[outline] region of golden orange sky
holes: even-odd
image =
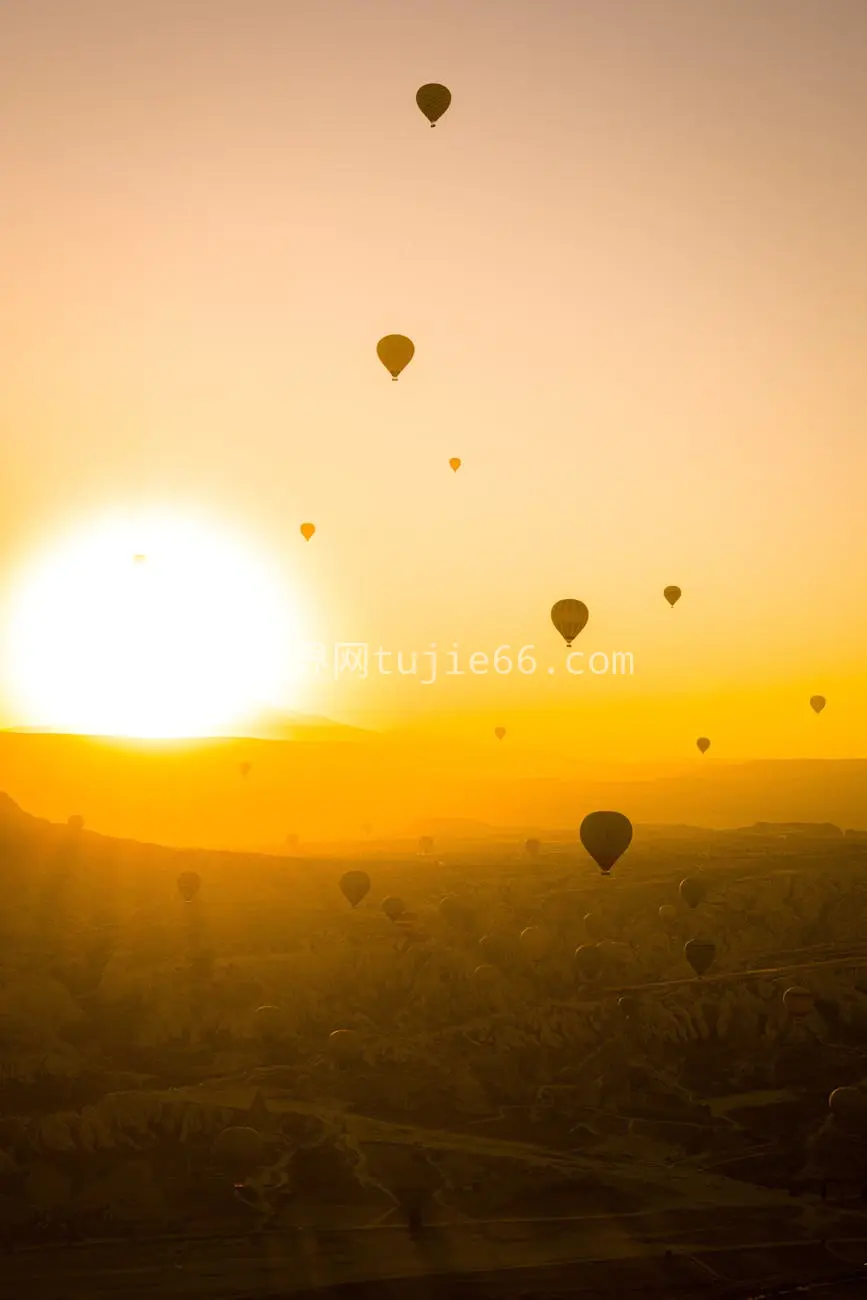
[[[311,638],[411,651],[536,646],[537,675],[459,677],[430,687],[380,677],[294,688],[284,706],[378,726],[421,725],[472,731],[503,723],[510,735],[582,755],[657,760],[693,755],[697,735],[713,737],[708,763],[722,757],[860,757],[867,718],[867,515],[867,168],[867,9],[862,0],[653,0],[327,0],[306,6],[277,0],[9,0],[0,13],[3,208],[0,244],[0,580],[6,593],[35,549],[54,545],[108,511],[202,511],[277,567]],[[548,610],[568,595],[586,601],[591,618],[575,649],[634,654],[633,678],[569,678]],[[376,359],[376,340],[391,332],[411,336],[417,354],[396,384]],[[433,132],[415,106],[415,89],[428,80],[448,84],[454,102]],[[7,680],[0,679],[0,723],[28,724]],[[660,594],[672,582],[685,593],[673,611]],[[806,703],[818,691],[830,701],[819,719]],[[309,545],[298,534],[305,519],[318,527]]]

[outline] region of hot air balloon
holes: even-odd
[[[285,1027],[285,1016],[281,1009],[273,1005],[262,1005],[257,1008],[254,1014],[254,1021],[256,1032],[266,1042],[271,1042],[280,1037]]]
[[[500,972],[491,964],[483,963],[474,969],[472,978],[475,983],[485,990],[490,992],[502,987],[502,977]]]
[[[657,911],[661,922],[666,929],[671,929],[676,925],[677,919],[677,909],[671,904],[662,904]]]
[[[77,834],[81,832],[84,827],[84,819],[79,815],[71,815],[67,820],[67,826],[70,831]]]
[[[355,1030],[339,1029],[334,1031],[329,1035],[328,1044],[329,1050],[338,1064],[343,1065],[352,1063],[360,1059],[363,1051],[363,1041],[361,1035]]]
[[[540,960],[549,952],[551,945],[551,935],[545,929],[535,926],[530,926],[522,930],[519,937],[520,946],[530,961],[535,962]]]
[[[432,128],[448,109],[451,102],[451,93],[447,87],[437,83],[428,83],[419,88],[416,95],[416,101],[419,108],[430,123]]]
[[[697,976],[701,977],[709,970],[715,960],[716,950],[715,945],[709,941],[694,939],[687,942],[684,946],[684,955]]]
[[[391,375],[393,380],[397,380],[399,375],[412,359],[415,349],[413,342],[407,337],[399,335],[389,335],[384,337],[377,343],[377,354],[380,360]]]
[[[461,466],[462,462],[460,458],[454,457],[449,460],[449,465],[455,473]]]
[[[246,761],[239,764],[239,770],[242,776],[242,777],[246,777],[249,773],[252,767],[252,763]]]
[[[212,1150],[213,1160],[236,1184],[240,1184],[260,1166],[265,1152],[264,1140],[256,1129],[245,1126],[233,1126],[225,1129],[215,1139]]]
[[[539,853],[541,846],[540,840],[536,838],[529,838],[525,843],[525,849],[529,856],[535,856]]]
[[[672,608],[680,598],[682,593],[680,587],[671,585],[664,588],[663,595]]]
[[[709,749],[711,741],[705,737],[700,737],[696,742],[699,751],[703,754]]]
[[[441,900],[438,906],[438,911],[440,918],[445,924],[458,929],[468,930],[472,928],[475,920],[474,913],[467,903],[453,895],[448,895]]]
[[[823,710],[826,704],[826,698],[820,695],[814,695],[810,700],[810,704],[814,711],[818,714]]]
[[[392,922],[396,922],[405,912],[406,908],[403,900],[397,897],[390,896],[383,900],[381,906],[384,913]]]
[[[635,1018],[640,1009],[640,1002],[638,998],[633,995],[624,995],[618,998],[617,1007],[627,1020],[631,1020]]]
[[[833,1091],[829,1098],[829,1108],[834,1118],[843,1128],[855,1133],[863,1133],[867,1126],[867,1093],[857,1087],[844,1086]]]
[[[429,854],[433,852],[434,844],[433,836],[421,836],[419,840],[419,853],[423,855]]]
[[[633,833],[631,822],[622,813],[609,811],[598,811],[587,815],[580,826],[580,838],[584,847],[603,872],[607,873],[629,846]]]
[[[518,944],[512,935],[495,932],[483,936],[479,941],[479,947],[486,961],[490,964],[505,967],[514,965],[519,950]]]
[[[814,996],[809,990],[795,986],[786,990],[783,996],[783,1003],[786,1009],[793,1018],[801,1019],[809,1015],[813,1008],[814,1002]]]
[[[354,870],[346,873],[340,878],[339,887],[344,896],[354,909],[360,903],[370,890],[371,883],[369,875],[365,872],[360,870]]]
[[[502,741],[506,734],[506,728],[499,726],[494,729],[494,733],[496,737],[499,741]]]
[[[682,899],[691,909],[695,909],[704,899],[707,892],[707,882],[700,877],[688,877],[681,881],[679,887],[679,892]]]
[[[135,554],[133,558],[134,564],[139,566],[145,564],[147,556],[143,554]]]
[[[177,879],[177,886],[182,898],[188,902],[192,900],[199,891],[201,883],[201,879],[198,873],[189,871],[180,874]]]
[[[307,521],[300,526],[300,531],[305,540],[309,542],[316,530],[315,525]]]
[[[555,603],[551,610],[551,619],[556,629],[566,641],[567,647],[571,647],[573,641],[586,625],[589,617],[589,612],[585,604],[579,600],[570,598],[561,600]]]
[[[580,945],[575,951],[573,957],[573,966],[576,972],[589,979],[595,979],[603,973],[605,966],[604,956],[595,945]]]

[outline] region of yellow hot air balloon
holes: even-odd
[[[582,631],[588,620],[589,613],[585,604],[577,599],[567,598],[555,603],[551,611],[551,619],[556,629],[563,637],[569,648],[577,635]]]
[[[810,700],[810,704],[814,711],[818,714],[824,709],[826,702],[825,696],[815,695]]]
[[[309,541],[316,531],[314,524],[308,522],[302,524],[300,527],[300,531],[305,540],[309,542]]]
[[[377,345],[377,355],[382,363],[392,376],[393,381],[397,380],[399,375],[413,358],[415,347],[412,341],[404,336],[395,334],[382,337]]]
[[[696,742],[697,747],[703,755],[709,749],[711,741],[705,737],[700,737]]]
[[[416,95],[416,101],[418,106],[433,128],[450,106],[452,96],[448,88],[438,83],[428,83],[419,88]]]
[[[462,462],[460,458],[454,457],[449,460],[449,465],[455,473],[461,466]]]
[[[506,734],[506,727],[499,726],[494,729],[494,733],[497,739],[501,741],[503,740]]]
[[[682,593],[680,587],[673,585],[665,587],[663,594],[664,596],[672,608],[680,598]]]

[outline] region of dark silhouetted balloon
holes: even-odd
[[[682,899],[691,909],[695,909],[705,898],[707,891],[707,882],[700,877],[688,877],[681,881],[679,887],[679,892]]]
[[[412,359],[415,349],[413,342],[407,337],[399,335],[389,335],[382,338],[377,345],[377,354],[380,360],[391,375],[393,380],[397,380],[399,375]]]
[[[479,941],[479,947],[483,956],[488,963],[502,967],[509,967],[515,964],[519,951],[519,942],[510,934],[499,932],[494,932],[484,935]]]
[[[820,695],[814,695],[810,700],[810,704],[814,711],[818,714],[823,710],[826,704],[826,698]]]
[[[694,939],[687,942],[684,946],[684,956],[698,977],[704,975],[710,968],[715,960],[716,952],[715,946],[712,942],[698,939]]]
[[[472,908],[463,900],[453,895],[448,895],[441,900],[438,906],[438,912],[441,920],[446,924],[457,929],[468,930],[472,929],[475,921],[475,915]]]
[[[449,460],[450,466],[455,473],[461,466],[462,462],[460,458],[454,457]]]
[[[677,919],[677,909],[671,904],[663,904],[658,909],[658,915],[664,927],[668,930],[672,929],[676,925]]]
[[[618,998],[617,1006],[623,1016],[628,1020],[634,1019],[640,1011],[640,1002],[638,998],[633,995],[624,995]]]
[[[336,1061],[340,1064],[347,1064],[355,1062],[361,1058],[363,1051],[363,1041],[361,1036],[356,1030],[339,1029],[330,1033],[328,1042],[329,1050]]]
[[[243,777],[247,777],[252,768],[252,764],[249,762],[243,762],[239,764],[239,770],[242,776]]]
[[[244,1126],[233,1126],[223,1130],[214,1141],[212,1155],[215,1164],[237,1183],[254,1173],[262,1162],[265,1152],[264,1140],[256,1129]]]
[[[591,940],[595,943],[604,937],[605,929],[601,916],[597,913],[589,913],[584,916],[583,921],[584,929]]]
[[[449,108],[452,96],[448,88],[438,83],[428,83],[419,88],[416,95],[416,100],[418,107],[433,127]]]
[[[358,870],[346,872],[341,878],[339,884],[340,889],[344,896],[354,909],[362,901],[369,891],[371,886],[370,876],[365,872]]]
[[[494,729],[495,736],[498,740],[502,741],[506,734],[506,728],[499,726]]]
[[[473,970],[473,981],[484,990],[493,991],[502,988],[502,974],[495,966],[484,962]]]
[[[681,589],[677,586],[666,586],[663,593],[665,598],[672,607],[675,605],[682,595]]]
[[[201,884],[201,879],[198,873],[190,871],[179,874],[177,881],[177,885],[182,898],[186,901],[191,901],[199,891]]]
[[[80,833],[84,827],[84,819],[79,815],[71,815],[67,820],[67,828],[74,833]]]
[[[605,968],[605,958],[596,945],[580,945],[575,951],[573,957],[573,965],[575,972],[589,979],[594,979],[601,975]]]
[[[551,946],[551,934],[546,930],[537,926],[530,926],[522,930],[519,937],[519,941],[521,948],[531,962],[539,961],[547,954]]]
[[[566,641],[567,647],[571,647],[573,641],[586,625],[589,617],[589,612],[585,604],[579,600],[568,598],[555,603],[551,611],[551,619],[556,629]]]
[[[316,530],[315,525],[309,522],[304,522],[300,527],[300,531],[305,540],[309,542]]]
[[[867,1093],[858,1087],[844,1086],[833,1091],[829,1098],[829,1108],[835,1120],[840,1123],[842,1128],[854,1134],[863,1135],[867,1129]]]
[[[629,846],[633,833],[631,822],[622,813],[611,811],[599,811],[586,815],[580,828],[580,838],[584,847],[603,872],[607,873]]]
[[[808,990],[798,986],[794,986],[784,991],[783,1002],[786,1009],[793,1018],[801,1019],[809,1015],[813,1008],[815,999],[813,994]]]
[[[709,749],[711,741],[705,737],[700,737],[696,742],[699,751],[703,754]]]
[[[434,839],[430,836],[422,836],[419,840],[419,853],[425,855],[433,852],[434,844]]]
[[[396,922],[405,912],[406,908],[403,900],[398,897],[390,896],[383,900],[381,905],[384,913],[392,922]]]
[[[276,1040],[281,1036],[285,1028],[285,1016],[283,1011],[276,1006],[268,1004],[259,1006],[254,1013],[254,1021],[256,1032],[264,1041],[269,1042]]]
[[[541,846],[540,840],[536,838],[529,838],[525,844],[525,851],[531,856],[535,856],[539,853]]]

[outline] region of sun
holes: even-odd
[[[278,571],[214,522],[156,512],[147,517],[110,516],[59,541],[25,567],[14,584],[3,618],[5,693],[23,723],[62,732],[153,738],[230,734],[269,709],[287,707],[298,676],[299,630],[294,601]]]

